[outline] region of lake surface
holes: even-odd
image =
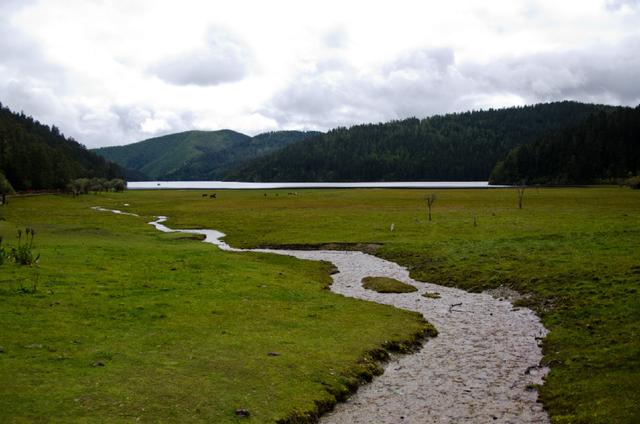
[[[455,181],[451,182],[447,181],[425,182],[310,182],[276,182],[264,183],[242,182],[214,181],[140,181],[136,182],[128,182],[127,189],[247,189],[291,189],[320,188],[436,188],[489,188],[505,187],[507,186],[492,185],[490,187],[487,181]]]

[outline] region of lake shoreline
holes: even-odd
[[[132,181],[127,183],[127,189],[132,190],[201,190],[205,189],[228,190],[256,190],[289,189],[303,190],[308,189],[346,189],[363,188],[370,189],[374,188],[421,189],[489,189],[510,187],[505,185],[489,185],[489,181],[433,181],[379,182],[260,182],[208,181]]]

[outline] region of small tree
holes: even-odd
[[[69,189],[75,197],[82,194],[87,194],[89,188],[90,180],[86,178],[79,178],[71,181],[68,185]]]
[[[519,209],[522,209],[523,203],[523,198],[526,187],[524,180],[520,185],[516,186],[516,188],[518,196],[518,203]]]
[[[640,189],[640,176],[634,176],[629,178],[624,183],[633,189]]]
[[[102,182],[102,186],[103,190],[109,192],[113,190],[114,191],[115,191],[113,185],[113,180],[106,180]]]
[[[428,209],[428,220],[431,221],[432,219],[432,206],[436,199],[436,195],[432,193],[431,195],[426,196],[426,200]]]
[[[119,192],[123,192],[126,188],[126,182],[122,179],[114,179],[112,180],[111,181],[111,185],[114,191]]]
[[[99,178],[95,177],[90,180],[88,188],[88,191],[92,191],[96,194],[100,192],[104,191],[108,188],[105,187],[107,180],[104,178]]]
[[[10,256],[17,264],[26,265],[33,265],[38,262],[40,255],[34,256],[33,250],[33,244],[35,233],[35,229],[27,227],[25,230],[25,243],[22,243],[22,239],[23,233],[21,229],[18,229],[17,234],[18,242],[18,246],[11,249]]]
[[[0,195],[2,199],[2,203],[3,205],[7,204],[7,201],[6,196],[12,194],[16,193],[15,192],[12,186],[3,173],[0,172]]]
[[[2,241],[3,239],[1,235],[0,237],[0,265],[2,265],[7,254],[5,252],[4,247],[2,247]]]

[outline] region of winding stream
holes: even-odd
[[[477,294],[411,279],[407,270],[397,264],[361,252],[347,251],[309,251],[233,248],[221,240],[226,235],[216,230],[173,230],[164,225],[165,217],[160,217],[151,224],[163,232],[180,232],[205,235],[205,242],[214,244],[224,251],[248,251],[287,255],[302,259],[331,261],[340,271],[333,275],[332,291],[342,295],[390,305],[420,313],[439,330],[439,335],[429,340],[423,349],[414,354],[397,356],[385,366],[384,374],[362,388],[346,402],[338,404],[334,411],[324,416],[320,422],[327,424],[382,423],[548,423],[549,419],[541,404],[537,402],[537,392],[530,385],[541,384],[548,369],[539,367],[542,355],[538,342],[548,333],[533,312],[525,308],[516,308],[507,300],[497,299],[486,293]],[[360,282],[365,276],[383,276],[396,279],[419,288],[417,292],[401,294],[382,294],[364,289]],[[421,296],[426,292],[438,292],[441,298],[431,299]]]

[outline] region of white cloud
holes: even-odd
[[[635,105],[640,103],[640,57],[633,53],[640,50],[640,37],[625,40],[615,45],[600,45],[593,49],[550,52],[518,57],[500,58],[485,64],[474,62],[457,62],[451,49],[431,49],[406,52],[396,59],[382,65],[358,71],[345,64],[343,68],[309,67],[294,78],[290,85],[275,95],[263,110],[264,115],[274,118],[282,127],[292,122],[307,128],[328,128],[356,123],[378,121],[414,116],[421,117],[441,113],[569,99],[588,102]]]
[[[640,34],[640,8],[637,0],[528,1],[518,0],[435,2],[399,0],[392,6],[379,0],[365,3],[334,0],[314,3],[284,0],[278,2],[185,0],[181,2],[165,0],[66,0],[63,8],[58,0],[8,1],[0,2],[0,102],[56,126],[91,147],[132,142],[151,136],[182,130],[231,128],[249,133],[282,128],[327,129],[334,126],[446,112],[570,98],[619,104],[634,104],[640,102],[638,57]]]
[[[169,57],[150,67],[151,72],[170,83],[181,85],[196,85],[203,86],[214,85],[241,80],[247,75],[252,59],[252,55],[248,46],[229,33],[219,28],[211,27],[208,32],[204,45],[198,48]]]

